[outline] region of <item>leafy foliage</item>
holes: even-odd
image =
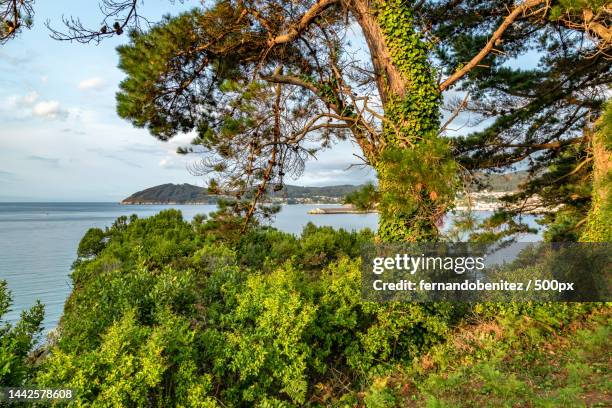
[[[233,194],[238,199],[248,198],[254,201],[253,208],[245,214],[251,219],[255,205],[267,191],[282,191],[286,177],[299,175],[303,169],[305,160],[321,148],[328,146],[332,137],[344,138],[348,126],[324,120],[346,115],[337,95],[324,92],[332,75],[331,69],[321,69],[331,62],[325,60],[337,45],[334,32],[338,17],[326,10],[320,11],[318,26],[320,33],[310,33],[311,36],[334,34],[333,44],[283,42],[272,42],[276,36],[280,36],[309,5],[286,1],[272,2],[269,7],[263,7],[257,2],[218,1],[211,5],[176,17],[168,17],[146,32],[134,31],[131,35],[131,44],[119,48],[120,67],[127,75],[117,96],[117,108],[119,115],[139,127],[147,127],[152,135],[164,141],[179,133],[192,132],[196,135],[190,146],[179,149],[180,153],[203,153],[203,159],[191,168],[194,173],[211,176],[209,192],[213,194]],[[317,67],[321,70],[315,83],[309,79]]]
[[[42,329],[42,323],[44,316],[44,306],[39,302],[28,310],[22,312],[20,320],[13,325],[1,319],[9,310],[13,301],[7,286],[7,281],[0,280],[0,325],[0,371],[0,382],[3,386],[16,387],[24,386],[31,380],[34,371],[30,356],[39,339]]]
[[[538,321],[536,327],[549,326],[557,330],[593,309],[591,304],[482,303],[462,306],[443,303],[374,303],[361,300],[360,247],[374,239],[372,231],[349,232],[308,224],[299,238],[264,226],[252,228],[242,237],[229,236],[219,218],[228,217],[221,211],[206,222],[199,217],[190,223],[183,221],[176,210],[168,210],[147,219],[121,219],[104,232],[108,243],[96,256],[79,259],[73,272],[74,290],[66,305],[57,340],[37,373],[35,384],[46,387],[63,386],[76,390],[76,406],[247,406],[354,405],[360,401],[375,406],[393,406],[399,402],[393,377],[430,352],[442,359],[456,326],[472,319],[485,322],[497,318],[512,321]],[[511,326],[520,331],[521,324]]]
[[[283,189],[284,177],[301,173],[305,160],[337,140],[351,139],[362,149],[364,161],[377,171],[381,198],[379,239],[383,241],[439,240],[437,224],[442,214],[450,208],[459,183],[458,170],[500,172],[527,167],[531,179],[508,203],[539,199],[548,210],[545,225],[551,225],[550,239],[577,239],[592,197],[585,182],[593,169],[583,161],[590,148],[588,132],[602,111],[611,77],[608,4],[600,1],[515,2],[507,0],[485,1],[481,0],[421,2],[414,4],[398,1],[333,0],[297,2],[275,1],[222,1],[174,18],[168,18],[147,32],[133,33],[130,45],[120,48],[121,66],[128,75],[118,95],[118,112],[138,126],[147,126],[153,135],[163,140],[181,132],[196,131],[195,143],[181,152],[199,152],[205,154],[197,173],[217,176],[212,183],[213,191],[234,191],[239,196],[259,200],[266,191]],[[471,125],[485,124],[466,136],[446,139],[447,123],[440,128],[442,98],[438,76],[461,73],[464,67],[469,67],[458,82],[451,82],[457,91],[468,94],[461,104],[445,103],[453,118],[468,111]],[[372,62],[364,65],[351,56],[346,30],[354,21],[361,27]],[[537,66],[527,67],[516,63],[527,55],[540,60]],[[505,211],[514,224],[523,208]],[[493,32],[504,31],[494,44],[489,44]],[[465,63],[484,52],[475,65]],[[380,106],[369,102],[379,98]],[[519,231],[511,225],[506,231]]]
[[[218,51],[192,52],[199,47],[214,39],[214,30],[221,28],[220,24],[230,19],[235,10],[220,3],[217,7],[206,16],[195,10],[175,18],[168,17],[145,35],[135,31],[130,35],[134,46],[123,46],[118,49],[120,57],[120,68],[127,72],[130,76],[121,83],[121,91],[117,96],[119,116],[131,119],[136,126],[142,127],[147,125],[152,134],[162,139],[166,139],[178,132],[186,132],[196,128],[207,129],[207,120],[218,105],[211,93],[231,89],[222,88],[224,79],[238,74],[239,62],[230,56],[238,54],[237,46],[247,51],[250,44],[238,45],[235,40],[237,35],[248,26],[244,23],[236,27],[221,27],[230,30],[228,37],[218,45]],[[159,98],[158,81],[161,77],[169,80],[166,97]],[[215,58],[214,70],[201,71],[201,76],[195,75],[190,71],[208,68],[208,60]],[[196,87],[207,91],[199,94],[190,90]],[[177,93],[170,93],[170,87],[180,87]],[[239,126],[239,123],[228,122],[227,126]],[[198,37],[192,34],[201,27]],[[189,69],[177,70],[178,65]],[[177,56],[178,50],[186,50],[181,53]],[[201,110],[205,115],[197,114]]]
[[[609,401],[610,363],[609,358],[610,308],[596,308],[586,306],[593,311],[575,317],[570,327],[559,326],[550,317],[555,315],[552,308],[548,309],[549,316],[542,314],[529,317],[506,314],[491,321],[477,322],[459,327],[448,341],[436,346],[428,353],[408,367],[400,368],[392,374],[377,378],[364,393],[363,399],[368,406],[389,407],[415,406],[420,407],[441,407],[560,406],[607,405]]]
[[[308,224],[299,238],[268,227],[252,227],[242,236],[227,232],[240,227],[240,219],[233,225],[228,214],[220,211],[207,220],[198,217],[187,223],[176,210],[167,210],[147,219],[121,218],[104,232],[105,247],[94,256],[88,251],[76,262],[72,277],[74,285],[59,328],[60,335],[37,373],[35,384],[46,387],[71,387],[77,392],[76,406],[281,406],[357,404],[361,390],[369,404],[387,406],[397,399],[392,385],[382,380],[447,341],[457,325],[472,317],[481,320],[503,317],[529,316],[554,327],[561,327],[593,308],[587,304],[477,304],[472,307],[440,303],[374,303],[361,300],[360,248],[374,239],[372,231],[350,232]],[[87,241],[100,232],[86,234]]]
[[[85,258],[94,257],[98,255],[104,248],[106,243],[105,241],[106,237],[104,231],[98,228],[90,228],[80,242],[77,251],[77,256],[80,258]]]
[[[375,165],[378,172],[381,195],[381,216],[379,230],[380,239],[384,241],[421,240],[436,240],[438,232],[435,223],[454,197],[454,184],[456,169],[447,143],[438,137],[440,95],[429,59],[430,49],[415,25],[411,9],[400,1],[376,2],[374,9],[377,20],[385,36],[385,41],[394,64],[406,84],[405,95],[392,95],[385,111],[390,123],[386,125],[383,135],[386,144],[379,160]]]
[[[178,211],[166,211],[148,219],[120,217],[109,230],[92,229],[82,238],[72,276],[74,289],[66,305],[58,339],[35,379],[43,387],[71,387],[78,393],[74,405],[109,406],[288,406],[322,404],[392,406],[400,401],[390,376],[428,352],[444,355],[435,362],[449,365],[445,340],[466,316],[488,319],[498,315],[513,321],[509,327],[522,329],[517,320],[537,321],[520,335],[530,336],[541,325],[558,330],[588,309],[590,305],[488,304],[459,307],[448,304],[371,303],[360,300],[360,245],[373,239],[372,232],[351,233],[308,225],[299,238],[240,220],[235,214],[252,216],[255,208],[240,200],[283,189],[284,177],[301,173],[305,160],[333,142],[351,137],[363,150],[364,160],[378,171],[381,220],[377,237],[381,241],[438,240],[437,223],[454,200],[458,170],[502,170],[526,164],[532,177],[510,201],[538,194],[546,204],[562,207],[547,217],[549,239],[606,240],[609,234],[609,115],[603,113],[611,74],[605,41],[584,48],[586,34],[592,36],[605,13],[586,22],[585,6],[598,13],[608,10],[599,1],[561,1],[532,14],[524,13],[480,64],[466,74],[456,88],[472,94],[467,109],[488,124],[468,136],[449,141],[441,136],[438,73],[451,74],[478,52],[515,3],[507,0],[476,0],[409,3],[402,1],[219,1],[151,26],[150,30],[130,32],[130,44],[119,48],[120,66],[127,75],[117,96],[118,114],[162,140],[187,132],[196,132],[192,145],[179,152],[205,154],[197,173],[220,176],[211,180],[210,193],[235,192],[238,201],[221,201],[218,213],[186,223]],[[25,361],[43,316],[38,305],[15,326],[1,331],[3,372],[9,382],[22,384],[31,375]],[[475,368],[488,393],[505,400],[526,387],[516,377],[501,385],[498,361]],[[360,24],[371,52],[372,67],[348,56],[346,33],[353,20]],[[498,241],[502,224],[511,232],[525,231],[513,211],[495,213],[480,239]],[[541,65],[527,69],[511,68],[507,62],[529,52],[539,54]],[[591,137],[593,118],[604,115],[596,137]],[[518,343],[513,337],[499,349],[512,350]],[[8,308],[7,296],[1,291],[0,309]],[[368,106],[368,100],[380,98],[382,106]],[[578,228],[588,213],[584,232]],[[265,217],[275,209],[260,209]],[[441,68],[433,69],[434,54]],[[486,344],[488,353],[498,345]]]
[[[611,64],[609,60],[610,44],[595,32],[609,24],[609,9],[602,1],[548,1],[548,7],[536,9],[508,28],[494,46],[495,51],[489,54],[456,85],[456,89],[470,94],[463,110],[473,116],[471,124],[487,124],[468,135],[453,139],[453,151],[461,167],[471,171],[501,172],[520,168],[529,170],[529,180],[520,187],[518,192],[506,200],[509,205],[504,210],[508,233],[521,232],[525,228],[516,228],[522,213],[532,211],[534,206],[545,212],[543,223],[548,229],[544,236],[550,240],[577,240],[581,236],[594,194],[591,155],[594,125],[602,114],[612,78]],[[492,2],[474,0],[463,2],[456,7],[450,2],[442,2],[423,9],[421,16],[432,25],[432,34],[438,41],[434,51],[448,75],[479,52],[507,14],[499,10],[514,8],[514,3],[503,0]],[[516,63],[528,58],[537,60],[537,65],[525,66]]]
[[[189,401],[200,401],[211,406],[217,401],[230,405],[303,404],[310,398],[317,383],[329,381],[340,371],[357,384],[367,381],[370,374],[383,371],[400,361],[409,361],[422,350],[442,340],[459,316],[451,305],[373,304],[360,300],[361,281],[358,255],[362,244],[373,239],[372,232],[352,233],[308,225],[299,239],[269,228],[255,228],[233,243],[217,233],[219,213],[209,221],[184,222],[177,211],[169,210],[147,219],[121,219],[105,232],[106,245],[96,256],[79,259],[73,273],[74,290],[66,305],[60,328],[61,335],[37,378],[42,386],[64,385],[76,389],[80,403],[98,405],[110,400],[117,405],[142,405],[144,400],[164,405],[191,406]]]
[[[375,186],[371,183],[364,186],[360,189],[346,195],[344,201],[346,204],[350,204],[354,205],[357,209],[365,211],[369,211],[373,210],[376,206],[378,202],[378,193]]]

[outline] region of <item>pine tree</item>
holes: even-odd
[[[517,222],[518,216],[539,206],[547,209],[542,222],[547,226],[545,238],[552,241],[578,240],[587,222],[592,196],[598,196],[603,183],[592,183],[596,135],[602,132],[596,130],[612,81],[612,65],[610,61],[612,42],[606,33],[612,11],[605,1],[563,1],[550,3],[540,11],[532,10],[520,23],[510,26],[501,38],[494,41],[495,52],[491,53],[464,77],[458,88],[471,96],[464,110],[491,124],[465,137],[455,139],[453,148],[461,167],[471,171],[505,171],[516,168],[529,170],[530,178],[517,193],[507,198],[508,207],[486,222],[487,229],[499,230],[504,224],[508,234],[525,230],[525,226]],[[429,20],[434,35],[442,40],[435,51],[442,64],[452,70],[477,52],[489,40],[485,22],[505,19],[498,12],[500,4],[494,7],[488,2],[466,1],[453,13],[448,12],[445,3],[428,10],[424,18]],[[527,53],[540,61],[535,68],[519,68],[506,63]]]
[[[527,166],[534,176],[514,200],[523,199],[575,162],[575,166],[542,194],[546,205],[564,204],[564,211],[547,215],[561,236],[579,236],[572,231],[590,206],[590,193],[579,188],[576,177],[591,177],[588,135],[602,109],[605,91],[610,82],[610,6],[603,0],[526,0],[517,4],[509,0],[474,0],[410,3],[401,1],[323,0],[300,2],[285,0],[219,1],[176,17],[168,17],[147,31],[140,30],[136,2],[126,1],[102,3],[107,17],[99,30],[86,30],[78,20],[68,20],[68,33],[53,32],[58,40],[96,41],[131,29],[130,44],[119,48],[122,69],[128,74],[117,97],[119,114],[164,141],[181,132],[196,132],[197,138],[180,153],[202,153],[203,161],[192,169],[195,173],[212,175],[211,192],[233,192],[238,199],[251,198],[251,207],[241,207],[248,220],[255,215],[260,198],[270,189],[282,190],[285,178],[301,173],[305,161],[338,140],[351,139],[361,148],[364,163],[376,169],[379,180],[381,213],[378,237],[384,241],[438,240],[437,222],[453,204],[461,169],[502,171],[516,165]],[[451,118],[469,110],[493,124],[461,139],[445,138],[447,124],[440,126],[443,92],[452,89],[469,95],[456,106]],[[367,44],[370,62],[354,58],[347,35],[356,22]],[[513,69],[505,63],[528,52],[541,56],[541,65],[534,69]],[[111,30],[106,22],[111,16],[117,20]]]

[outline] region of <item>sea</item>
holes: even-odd
[[[64,303],[71,290],[70,271],[80,240],[88,229],[94,227],[102,228],[110,226],[118,216],[136,214],[141,218],[151,216],[165,209],[172,208],[180,210],[186,220],[190,220],[197,214],[208,214],[216,209],[216,205],[123,205],[116,203],[0,203],[0,280],[6,280],[13,299],[11,310],[4,316],[0,317],[0,323],[17,321],[21,313],[40,300],[45,306],[44,332],[48,332],[57,325],[63,310]],[[319,226],[331,226],[338,229],[357,230],[365,228],[376,229],[379,214],[334,214],[318,215],[308,214],[309,210],[334,205],[284,205],[271,224],[275,227],[288,233],[299,234],[309,221]],[[533,216],[528,216],[528,223],[535,224]],[[533,241],[537,236],[527,238]],[[480,216],[488,215],[483,212]]]

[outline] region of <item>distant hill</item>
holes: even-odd
[[[188,184],[174,184],[168,183],[143,190],[135,193],[123,200],[121,204],[215,204],[220,197],[208,194],[206,188]],[[346,195],[362,187],[353,185],[338,185],[319,187],[307,187],[291,185],[285,185],[281,191],[269,193],[271,199],[276,202],[286,202],[291,204],[304,203],[341,203]],[[525,172],[503,174],[477,175],[477,179],[481,182],[480,186],[473,185],[474,190],[486,190],[494,192],[506,192],[516,190],[518,185],[527,178]]]
[[[528,174],[525,170],[516,172],[501,174],[491,174],[477,173],[476,176],[478,182],[473,185],[473,189],[483,191],[481,190],[486,190],[494,192],[505,192],[516,191],[519,185],[527,179]]]
[[[120,202],[123,204],[208,204],[215,203],[217,199],[207,194],[207,189],[189,184],[174,184],[168,183],[143,190],[135,193]]]
[[[342,198],[347,194],[356,190],[362,187],[361,185],[356,186],[354,185],[339,185],[319,187],[307,187],[291,185],[285,185],[282,191],[271,193],[272,196],[288,198],[302,198],[325,197]]]
[[[220,197],[208,194],[207,189],[189,184],[170,184],[170,183],[149,188],[135,193],[120,202],[123,204],[213,204],[217,202]],[[281,191],[275,192],[271,192],[270,195],[276,201],[283,201],[299,203],[308,202],[341,202],[345,195],[360,188],[362,186],[348,185],[343,185],[319,187],[306,187],[291,185],[285,185]]]

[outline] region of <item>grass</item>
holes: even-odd
[[[584,318],[560,329],[555,329],[532,318],[523,317],[512,321],[499,320],[464,327],[457,331],[452,340],[434,349],[407,369],[400,369],[395,373],[374,383],[362,400],[362,404],[371,408],[400,406],[436,408],[459,407],[612,407],[612,358],[610,336],[612,314],[610,306],[604,306]]]

